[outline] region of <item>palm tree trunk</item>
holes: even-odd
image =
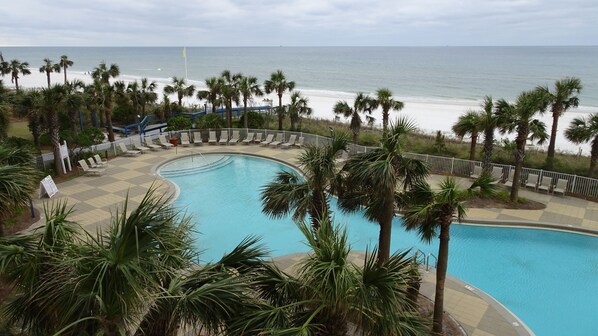
[[[477,142],[478,134],[477,130],[476,132],[472,132],[471,136],[472,138],[471,142],[470,151],[469,160],[474,161],[475,159],[475,154]]]
[[[552,169],[554,165],[555,147],[557,133],[558,127],[558,122],[560,115],[560,110],[556,109],[553,113],[553,119],[551,131],[550,140],[547,153],[546,166],[547,169]]]
[[[46,71],[47,80],[48,88],[51,88],[50,76],[50,72]]]
[[[110,107],[112,106],[111,102],[108,102],[105,107],[105,112],[104,110],[106,121],[106,126],[108,130],[108,139],[111,143],[115,141],[114,130],[113,132],[111,113],[112,108]]]
[[[282,94],[278,94],[279,100],[278,119],[278,130],[282,130],[283,128],[283,119],[282,100]]]
[[[66,66],[62,67],[64,68],[64,83],[66,86],[67,82],[67,70]]]
[[[227,126],[228,128],[232,128],[232,100],[228,99],[230,100],[227,100]]]
[[[50,111],[49,116],[49,133],[50,141],[53,147],[54,161],[54,166],[55,172],[57,176],[63,176],[62,166],[60,156],[60,142],[58,120],[57,111]]]
[[[483,157],[482,162],[483,173],[489,175],[491,174],[492,166],[491,166],[493,150],[494,140],[494,128],[489,128],[484,131]]]
[[[443,314],[444,292],[445,282],[448,264],[450,232],[450,226],[452,219],[452,212],[444,216],[443,215],[440,231],[438,257],[438,263],[436,273],[436,285],[433,318],[433,333],[440,335],[442,334],[443,326]]]
[[[388,127],[388,125],[389,111],[383,111],[383,137],[385,137],[387,133]]]
[[[244,109],[244,128],[248,129],[248,122],[247,105],[247,98],[245,98],[243,99]]]
[[[593,139],[592,144],[590,161],[590,165],[589,169],[588,174],[589,177],[593,177],[594,173],[595,173],[596,165],[598,161],[598,135]]]
[[[15,87],[17,92],[19,91],[18,78],[19,77],[14,77]]]
[[[310,213],[312,228],[313,232],[315,232],[320,228],[320,224],[322,220],[329,216],[329,211],[327,202],[325,200],[325,196],[323,192],[318,190],[312,190],[312,206],[310,209]]]
[[[518,198],[518,193],[520,184],[517,182],[521,180],[520,176],[523,166],[523,162],[525,155],[525,147],[528,135],[527,128],[523,129],[525,130],[520,131],[516,140],[517,148],[515,155],[515,169],[513,177],[513,182],[510,195],[510,202],[516,202]]]
[[[382,267],[384,263],[388,261],[390,256],[390,252],[392,224],[392,220],[394,216],[394,189],[389,189],[388,194],[386,197],[386,205],[384,208],[384,213],[379,224],[380,224],[380,229],[378,246],[377,265],[380,267]]]

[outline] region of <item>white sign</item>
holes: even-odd
[[[47,194],[49,198],[50,198],[55,195],[58,191],[58,189],[55,183],[50,175],[48,175],[48,176],[41,180],[40,183],[40,187],[39,198],[41,198],[45,195]]]

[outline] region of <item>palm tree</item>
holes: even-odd
[[[479,112],[473,111],[469,111],[460,116],[457,121],[452,127],[453,132],[458,136],[462,138],[467,134],[471,134],[471,140],[469,160],[475,160],[475,154],[477,141],[479,132],[483,130],[481,126],[481,122],[482,116]]]
[[[594,176],[598,159],[598,114],[594,113],[589,115],[586,117],[579,117],[572,120],[569,126],[565,131],[565,135],[568,140],[577,144],[585,143],[591,140],[592,142],[590,160],[590,165],[588,173],[590,177]]]
[[[29,69],[29,63],[27,62],[20,62],[19,60],[15,59],[11,60],[8,66],[9,73],[11,74],[11,82],[15,83],[16,90],[19,91],[18,78],[19,80],[19,74],[22,74],[23,76],[31,74],[31,72]]]
[[[521,172],[523,167],[523,162],[525,155],[525,149],[528,139],[532,141],[536,141],[540,144],[547,140],[548,136],[545,124],[538,119],[535,119],[536,115],[544,113],[549,102],[546,93],[542,90],[537,89],[533,91],[525,91],[519,95],[515,104],[510,104],[504,100],[498,100],[496,108],[496,113],[501,133],[517,131],[515,142],[517,147],[515,154],[515,169],[513,177],[513,181],[520,181]],[[519,183],[513,183],[511,190],[510,199],[511,202],[516,202],[518,197]]]
[[[53,71],[59,73],[61,69],[60,64],[54,64],[49,58],[45,58],[44,60],[44,64],[39,68],[40,73],[46,73],[48,88],[52,87],[51,86],[51,82],[50,75]]]
[[[64,104],[69,120],[72,132],[78,133],[79,129],[77,126],[77,114],[80,110],[80,109],[84,104],[84,96],[83,91],[86,85],[80,80],[75,80],[72,82],[64,85],[66,95],[65,97]]]
[[[408,230],[417,230],[422,240],[429,243],[439,230],[439,245],[436,275],[436,289],[434,301],[433,328],[433,333],[441,336],[443,327],[443,319],[444,287],[448,265],[449,251],[450,227],[454,221],[461,222],[466,215],[465,201],[474,197],[493,195],[495,186],[490,177],[484,176],[477,180],[466,190],[460,189],[454,177],[446,177],[441,183],[438,191],[432,191],[429,185],[424,181],[416,183],[411,190],[403,195],[403,199],[406,200],[404,224]]]
[[[156,102],[158,97],[155,91],[157,89],[157,85],[156,81],[149,82],[147,78],[141,78],[141,84],[139,94],[139,103],[141,106],[141,116],[144,117],[146,116],[146,107],[147,103],[152,104]]]
[[[353,136],[353,142],[357,144],[357,139],[363,122],[360,116],[360,112],[366,114],[366,116],[371,114],[373,109],[375,108],[375,100],[365,94],[361,92],[357,94],[352,108],[346,101],[338,101],[334,106],[332,111],[336,114],[342,114],[346,118],[351,118],[349,127],[352,132]]]
[[[7,91],[4,86],[2,81],[0,79],[0,141],[7,137],[7,134],[10,122],[8,115],[9,111],[11,108],[11,104],[8,103],[8,99],[6,97]]]
[[[546,162],[546,168],[551,170],[554,166],[555,146],[558,127],[558,121],[562,114],[572,107],[577,107],[579,104],[579,98],[576,96],[582,91],[582,84],[580,79],[575,77],[568,77],[556,81],[554,91],[552,92],[546,87],[540,87],[537,89],[544,91],[549,98],[549,102],[551,106],[551,110],[553,119]]]
[[[270,79],[264,82],[264,88],[266,93],[268,94],[272,92],[276,93],[279,99],[278,112],[278,120],[279,124],[278,129],[283,130],[282,125],[284,117],[284,111],[282,105],[282,97],[285,91],[291,92],[295,87],[295,81],[287,81],[285,74],[280,70],[275,71],[277,72],[272,73]]]
[[[356,154],[349,158],[343,169],[344,176],[343,187],[339,193],[339,206],[345,211],[353,212],[363,209],[365,217],[370,221],[377,222],[380,226],[380,231],[378,245],[378,265],[384,264],[390,256],[391,228],[395,212],[397,190],[408,190],[416,183],[424,180],[428,174],[428,169],[425,163],[416,159],[411,159],[404,156],[401,147],[400,138],[416,130],[415,124],[406,118],[399,118],[382,141],[382,146],[366,153]]]
[[[289,116],[291,123],[291,130],[296,130],[296,124],[300,121],[301,115],[311,115],[313,111],[308,105],[309,99],[306,97],[302,96],[300,91],[294,91],[291,95],[290,103],[286,107],[287,112],[286,112]]]
[[[212,113],[216,113],[217,107],[221,105],[221,99],[220,101],[222,83],[222,79],[217,77],[211,77],[205,80],[207,90],[202,90],[197,92],[197,98],[201,100],[206,99],[211,105]]]
[[[40,180],[41,174],[36,168],[34,164],[35,160],[35,154],[29,147],[12,147],[4,143],[0,143],[0,237],[4,235],[4,220],[11,215],[16,208],[29,205],[29,201],[31,196],[36,189]]]
[[[389,88],[381,88],[376,91],[375,106],[379,106],[382,108],[383,116],[383,133],[386,134],[388,126],[389,114],[390,110],[399,111],[403,109],[404,103],[400,101],[397,101],[392,98],[393,95]]]
[[[66,95],[66,88],[62,85],[56,85],[46,89],[42,89],[41,94],[41,98],[39,102],[39,107],[48,120],[48,128],[50,141],[53,147],[54,159],[54,168],[55,172],[58,176],[62,176],[64,174],[62,168],[62,163],[60,159],[60,128],[58,116],[58,111],[63,105]]]
[[[120,70],[117,64],[112,64],[108,67],[103,60],[92,72],[92,77],[99,85],[98,89],[100,90],[102,99],[102,105],[104,108],[104,113],[108,130],[108,138],[111,143],[115,141],[114,131],[112,127],[112,102],[114,89],[110,83],[110,79],[118,77],[120,74]]]
[[[492,158],[494,146],[494,139],[495,131],[498,126],[498,121],[494,111],[494,103],[491,96],[485,96],[481,105],[482,109],[480,112],[481,118],[480,122],[483,132],[483,138],[484,136],[483,145],[482,170],[483,174],[490,176],[492,168]]]
[[[263,92],[260,87],[257,81],[257,78],[253,76],[244,76],[240,79],[239,86],[240,94],[242,98],[243,102],[244,127],[248,129],[248,114],[247,107],[248,103],[254,95],[259,97],[263,96]]]
[[[285,171],[280,171],[272,182],[262,188],[261,196],[263,207],[263,212],[273,218],[282,218],[292,212],[294,221],[302,221],[309,213],[314,231],[316,231],[321,220],[329,219],[330,212],[327,192],[335,190],[339,170],[335,161],[340,152],[347,150],[348,138],[344,133],[337,132],[334,137],[331,144],[321,147],[310,145],[298,158],[300,170],[304,173],[302,177],[293,172]]]
[[[232,75],[229,70],[224,70],[221,75],[221,79],[220,94],[225,104],[226,112],[226,119],[228,128],[232,128],[232,107],[233,101],[237,106],[240,102],[240,95],[239,82],[242,77],[241,73]]]
[[[67,80],[67,68],[71,67],[74,63],[72,60],[69,60],[67,55],[62,55],[60,60],[59,64],[62,68],[64,73],[64,84],[66,85],[68,81]]]
[[[195,91],[195,86],[191,85],[187,86],[186,84],[186,80],[183,78],[172,77],[172,85],[166,85],[163,91],[167,94],[172,94],[176,93],[179,107],[183,108],[182,107],[182,99],[185,97],[192,97]]]

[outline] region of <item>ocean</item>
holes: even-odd
[[[332,118],[331,107],[337,99],[350,99],[357,92],[371,93],[382,86],[391,89],[395,96],[406,103],[405,111],[412,111],[422,129],[432,131],[439,129],[447,132],[460,113],[478,106],[478,102],[486,95],[513,101],[521,91],[532,89],[539,85],[553,87],[555,80],[570,76],[580,77],[584,86],[580,99],[580,108],[570,113],[570,117],[598,111],[598,46],[577,47],[186,47],[188,76],[190,82],[202,88],[205,79],[220,74],[224,69],[257,77],[261,83],[275,70],[281,69],[289,80],[296,81],[296,88],[309,96],[317,117]],[[172,76],[185,77],[185,59],[181,48],[171,47],[0,47],[5,60],[16,59],[29,62],[33,72],[38,74],[35,81],[27,75],[19,81],[24,86],[43,86],[45,82],[37,70],[46,56],[56,62],[65,53],[75,63],[69,72],[81,76],[90,71],[102,61],[119,65],[122,79],[129,80],[146,77],[165,85]],[[562,138],[558,143],[560,148],[577,152],[577,145],[569,144]],[[562,132],[569,120],[563,120],[559,128]],[[60,75],[53,75],[56,81],[60,80]],[[7,76],[4,83],[11,85]]]

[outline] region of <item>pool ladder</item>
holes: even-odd
[[[418,262],[422,265],[425,265],[427,273],[431,267],[429,262],[433,261],[435,263],[432,267],[436,268],[437,266],[438,258],[432,253],[427,253],[427,254],[423,251],[419,249],[416,249],[415,253],[415,257]]]

